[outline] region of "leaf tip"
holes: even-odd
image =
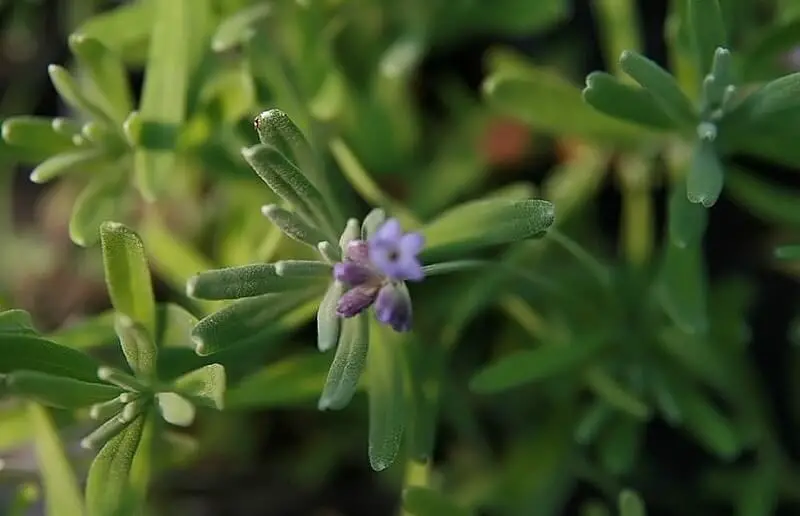
[[[271,219],[275,212],[275,211],[281,209],[275,204],[267,204],[269,205],[264,205],[261,207],[261,211],[262,215],[266,217]]]
[[[194,298],[196,293],[197,283],[198,283],[199,275],[194,275],[187,280],[185,288],[185,293],[187,297]]]
[[[100,366],[97,371],[97,376],[100,380],[104,381],[108,381],[114,374],[114,370],[112,368],[105,366]]]
[[[201,337],[192,334],[191,339],[195,346],[195,353],[200,356],[206,356],[212,353],[210,353],[206,344]]]

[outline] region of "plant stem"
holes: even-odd
[[[559,245],[570,254],[590,272],[591,272],[602,285],[606,287],[611,287],[611,277],[607,268],[578,244],[556,229],[551,228],[548,232],[548,238]]]
[[[642,46],[642,40],[639,28],[639,21],[635,11],[635,3],[631,0],[595,0],[592,5],[599,22],[601,37],[601,43],[606,62],[612,72],[622,78],[622,72],[619,66],[619,58],[623,51],[627,50],[640,51]]]
[[[653,249],[653,211],[650,187],[648,164],[641,158],[634,156],[628,156],[621,162],[619,174],[622,190],[622,225],[621,232],[623,253],[630,265],[636,268],[646,265],[650,259]]]

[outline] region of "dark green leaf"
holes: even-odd
[[[593,359],[603,350],[605,342],[602,338],[591,340],[578,341],[570,345],[546,344],[532,350],[514,352],[491,363],[474,376],[469,386],[475,391],[482,393],[491,393],[500,392],[527,383],[541,380],[565,373],[580,367]]]
[[[708,215],[706,210],[702,205],[690,202],[687,196],[686,180],[678,180],[672,187],[670,197],[668,214],[669,218],[668,224],[670,241],[675,245],[682,248],[689,247],[696,247],[701,244],[706,228]]]
[[[125,315],[119,314],[116,321],[115,329],[120,341],[120,345],[128,364],[136,375],[150,378],[155,376],[158,350],[152,336],[148,334],[144,326],[134,321]]]
[[[330,280],[332,276],[332,269],[331,265],[323,261],[311,260],[281,260],[274,263],[276,272],[280,277],[303,279],[321,279]]]
[[[657,285],[657,291],[662,304],[666,312],[681,329],[689,334],[705,333],[708,328],[708,324],[705,287],[706,283],[703,260],[702,248],[698,246],[681,248],[669,241],[665,247],[664,256]]]
[[[6,379],[9,389],[17,395],[21,395],[48,406],[67,409],[74,409],[86,407],[118,396],[122,391],[117,387],[94,382],[88,382],[67,377],[54,375],[35,371],[18,370],[9,374]]]
[[[701,204],[708,209],[715,204],[723,188],[725,172],[712,143],[705,140],[698,140],[695,146],[693,158],[686,181],[687,197],[690,202]]]
[[[614,413],[609,405],[602,401],[595,401],[584,412],[575,428],[574,433],[575,440],[580,444],[585,445],[591,444],[609,421]]]
[[[783,74],[791,68],[789,57],[792,51],[800,45],[800,17],[794,20],[778,24],[762,34],[754,37],[756,41],[743,52],[741,66],[743,78],[749,81],[766,81]]]
[[[89,470],[86,488],[86,502],[87,516],[115,516],[121,505],[128,495],[130,488],[130,479],[131,467],[138,447],[141,440],[146,416],[140,416],[130,423],[127,427],[106,443],[95,458]]]
[[[99,228],[103,222],[116,219],[120,213],[121,198],[127,186],[123,176],[112,174],[108,175],[104,174],[93,177],[75,201],[69,223],[69,232],[71,240],[78,245],[86,247],[93,245],[100,239]]]
[[[625,489],[620,493],[618,501],[619,511],[619,516],[646,516],[646,512],[644,502],[637,493],[631,490]]]
[[[683,93],[674,77],[653,61],[633,51],[624,51],[620,58],[620,65],[623,71],[631,77],[644,88],[650,92],[666,114],[672,118],[679,127],[694,127],[698,121],[697,113],[687,96]]]
[[[17,333],[34,335],[37,333],[33,325],[33,321],[31,315],[27,311],[18,309],[13,309],[0,312],[0,333]]]
[[[72,34],[69,39],[69,46],[81,65],[85,67],[96,89],[97,95],[103,99],[103,104],[111,118],[120,125],[125,120],[132,108],[132,96],[128,82],[126,70],[120,58],[97,40],[80,34]]]
[[[117,311],[143,326],[151,337],[155,334],[155,304],[150,274],[142,241],[134,231],[121,224],[114,222],[105,222],[100,229],[101,242],[106,281],[113,306]]]
[[[728,170],[725,186],[733,199],[751,214],[762,219],[768,223],[793,226],[800,226],[800,190],[792,189],[762,180],[753,174],[733,168]]]
[[[681,411],[684,416],[684,427],[691,432],[701,445],[724,460],[732,460],[740,453],[741,447],[740,439],[731,421],[725,416],[699,391],[684,385],[675,395]]]
[[[393,464],[399,451],[407,417],[407,407],[404,374],[405,363],[403,334],[399,334],[371,319],[369,352],[367,359],[367,386],[369,401],[369,435],[368,452],[370,464],[373,470],[382,471]]]
[[[0,354],[4,357],[0,364],[0,373],[8,373],[18,370],[30,370],[92,382],[97,380],[98,363],[84,353],[57,344],[51,341],[33,335],[12,333],[0,333]]]
[[[473,201],[459,205],[447,211],[426,225],[422,230],[426,240],[426,247],[421,254],[423,261],[429,261],[434,257],[440,260],[443,255],[459,254],[483,247],[510,243],[543,235],[555,220],[555,211],[552,203],[542,200],[532,200],[518,201],[495,199]]]
[[[224,406],[226,383],[225,368],[220,364],[212,364],[183,375],[174,382],[175,391],[184,395],[198,405],[214,408],[221,410]]]
[[[796,260],[800,259],[800,245],[791,245],[778,248],[775,252],[776,257],[780,259],[792,260]]]
[[[582,93],[584,100],[597,110],[613,117],[660,130],[666,130],[675,128],[676,124],[663,110],[652,94],[646,89],[623,83],[613,76],[605,72],[593,72],[586,77],[586,86]]]
[[[321,395],[318,404],[319,410],[339,410],[344,408],[348,405],[356,391],[366,364],[369,345],[369,319],[367,313],[363,313],[358,316],[343,320],[337,348]]]
[[[472,512],[456,504],[434,489],[418,486],[413,486],[406,489],[403,495],[403,508],[412,515],[417,516],[470,516]]]
[[[727,46],[727,41],[724,21],[718,0],[688,0],[688,20],[692,38],[691,38],[700,75],[704,76],[712,71],[712,61],[717,48]]]
[[[41,184],[48,182],[61,176],[75,172],[82,172],[91,171],[109,160],[106,155],[99,149],[90,148],[61,153],[49,158],[37,166],[30,174],[30,181]]]
[[[214,300],[231,299],[239,299],[258,296],[265,294],[287,292],[306,288],[316,284],[322,285],[319,278],[298,277],[285,277],[277,274],[275,264],[252,264],[203,272],[191,278],[187,283],[187,295],[194,298]]]
[[[635,463],[642,436],[642,429],[639,422],[632,418],[622,416],[613,420],[608,426],[599,442],[599,459],[605,470],[616,476],[621,476],[630,473]]]

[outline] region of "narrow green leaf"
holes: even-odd
[[[30,180],[35,183],[42,184],[67,174],[73,173],[91,171],[109,160],[102,150],[91,148],[62,153],[51,157],[39,164],[30,174]]]
[[[698,391],[685,386],[680,392],[675,395],[684,416],[684,427],[693,434],[700,444],[723,460],[732,460],[740,453],[741,447],[740,439],[731,421],[726,417]]]
[[[770,516],[775,514],[780,500],[781,473],[778,467],[770,462],[755,467],[737,494],[735,505],[735,516]]]
[[[74,149],[75,145],[72,136],[55,130],[54,125],[55,120],[50,118],[30,116],[17,116],[4,120],[2,126],[2,137],[5,142],[11,145],[37,150],[49,155],[53,155]]]
[[[800,259],[800,245],[788,245],[776,249],[775,253],[776,257],[780,259],[791,260],[796,260]]]
[[[340,410],[347,406],[355,393],[362,374],[366,366],[370,338],[369,321],[367,314],[362,313],[355,317],[346,319],[342,322],[338,345],[321,395],[318,404],[319,410]]]
[[[315,289],[279,294],[269,294],[240,300],[200,320],[191,333],[196,346],[195,352],[199,355],[210,355],[225,349],[256,344],[264,346],[283,328],[279,319],[320,293]]]
[[[31,399],[41,404],[57,408],[72,409],[87,407],[93,404],[109,400],[119,395],[122,391],[117,387],[94,382],[88,382],[67,377],[34,371],[19,370],[11,373],[6,377],[6,383],[11,392]]]
[[[405,391],[404,372],[406,361],[403,350],[404,337],[372,319],[370,330],[370,341],[366,372],[369,403],[369,421],[368,454],[371,467],[376,471],[383,471],[394,463],[400,448],[408,411]]]
[[[386,215],[385,211],[379,208],[373,208],[364,219],[361,228],[361,239],[366,240],[370,238],[384,222],[386,219]]]
[[[695,109],[690,101],[680,88],[674,77],[653,61],[633,51],[624,51],[620,58],[620,65],[622,70],[653,95],[654,99],[659,103],[663,111],[674,120],[679,127],[693,128],[698,123],[698,117]]]
[[[129,423],[122,417],[122,410],[118,414],[114,414],[101,425],[92,432],[81,441],[81,447],[88,450],[99,450],[112,439],[122,432]]]
[[[598,367],[594,367],[587,372],[585,379],[588,386],[596,396],[610,406],[636,419],[643,420],[647,420],[650,415],[650,409],[628,386],[623,384],[609,373]]]
[[[645,505],[643,501],[636,492],[626,489],[620,493],[618,501],[619,513],[620,516],[646,516],[646,512]]]
[[[35,335],[37,333],[33,324],[32,318],[29,312],[19,309],[12,309],[0,312],[0,333],[18,333]]]
[[[669,219],[668,226],[670,242],[681,248],[700,246],[706,229],[708,216],[707,211],[702,205],[690,202],[687,196],[686,180],[679,180],[672,186],[669,203],[668,215]]]
[[[331,265],[322,261],[310,260],[281,260],[274,263],[275,271],[279,276],[290,278],[309,278],[330,279],[332,276],[332,270]]]
[[[126,119],[133,106],[131,93],[126,71],[121,59],[98,40],[76,33],[69,36],[69,46],[81,65],[85,67],[97,91],[96,92],[103,100],[108,113],[114,121],[120,124]]]
[[[575,428],[574,433],[575,440],[580,444],[585,445],[591,444],[597,437],[604,427],[610,420],[613,412],[608,404],[602,401],[595,401],[584,412]]]
[[[224,367],[220,364],[211,364],[204,367],[183,375],[174,382],[174,387],[176,391],[187,397],[193,402],[199,405],[222,410],[224,406],[224,402],[226,386],[226,377]]]
[[[173,425],[185,427],[191,426],[194,421],[196,413],[194,405],[185,398],[173,392],[160,392],[156,396],[159,411],[165,421]]]
[[[100,233],[106,282],[113,306],[118,312],[127,316],[144,327],[150,336],[155,335],[155,304],[150,274],[142,241],[134,231],[119,223],[106,221],[100,228]]]
[[[65,347],[43,338],[28,334],[10,333],[0,333],[0,355],[4,357],[0,362],[0,373],[8,373],[18,370],[28,370],[68,377],[91,382],[96,381],[98,364],[95,360],[82,352]]]
[[[715,204],[723,188],[725,172],[712,143],[705,140],[698,140],[695,147],[692,163],[689,169],[686,181],[687,197],[691,203],[701,204],[708,209]]]
[[[542,200],[533,200],[517,201],[496,199],[473,201],[459,205],[447,211],[421,229],[426,241],[426,246],[421,255],[423,261],[429,261],[434,256],[440,260],[442,255],[457,254],[483,247],[504,244],[542,236],[553,223],[555,219],[555,211],[552,203]]]
[[[517,351],[492,362],[473,377],[470,386],[474,391],[481,393],[497,393],[527,383],[541,380],[565,373],[580,367],[593,359],[603,350],[605,343],[604,339],[584,340],[568,346],[552,344],[545,344],[533,350]]]
[[[800,226],[800,190],[777,185],[760,179],[755,175],[735,168],[727,171],[725,186],[734,201],[746,208],[749,213],[769,223],[793,226]]]
[[[604,469],[615,476],[621,476],[630,473],[635,463],[637,454],[642,440],[642,430],[638,421],[632,418],[622,416],[614,419],[604,433],[599,443],[599,460]]]
[[[651,92],[645,89],[620,82],[617,78],[607,72],[593,72],[586,77],[586,86],[582,93],[584,100],[599,111],[613,117],[649,127],[658,130],[669,130],[677,126],[670,116],[666,114]]]
[[[191,340],[191,334],[193,327],[197,324],[198,320],[196,317],[180,306],[171,303],[157,306],[157,331],[156,344],[161,348],[190,348],[194,346]]]
[[[724,21],[718,0],[688,0],[688,22],[700,76],[704,76],[712,71],[712,62],[716,48],[728,46]]]
[[[254,30],[253,25],[255,25],[265,18],[272,12],[273,6],[268,3],[258,3],[241,9],[223,20],[218,27],[212,39],[212,49],[216,52],[224,52],[232,49],[238,46],[243,42],[250,38]]]
[[[167,2],[155,2],[153,8],[152,31],[139,111],[142,123],[158,127],[173,126],[182,124],[186,113],[189,75],[191,71],[191,57],[193,50],[190,46],[192,39],[192,30],[200,30],[190,25],[191,16],[190,11],[197,7],[192,0],[174,0]],[[144,197],[153,201],[174,170],[176,156],[173,150],[142,150],[136,153],[136,175],[138,186]]]
[[[324,242],[328,240],[320,229],[304,220],[301,216],[287,210],[282,209],[276,205],[267,205],[262,208],[262,213],[277,227],[287,236],[297,241],[316,248],[320,242]]]
[[[130,473],[135,454],[140,443],[146,417],[142,416],[137,418],[118,434],[105,444],[93,461],[89,470],[86,488],[86,502],[87,516],[114,516],[126,498],[130,489]]]
[[[334,347],[338,341],[341,325],[341,320],[336,311],[336,306],[338,301],[345,292],[345,288],[343,284],[337,281],[332,281],[323,297],[318,309],[317,318],[317,326],[318,348],[321,352],[325,352]]]
[[[155,377],[158,350],[153,338],[142,325],[123,314],[119,314],[116,320],[115,329],[120,341],[120,345],[128,364],[137,376],[150,377]]]
[[[403,508],[412,515],[417,516],[468,516],[474,513],[460,506],[447,498],[441,493],[433,489],[419,486],[413,486],[406,489],[403,495]]]
[[[78,245],[86,247],[96,244],[100,238],[99,229],[103,222],[116,219],[120,213],[121,198],[127,186],[123,176],[112,174],[108,175],[104,174],[93,177],[77,198],[73,206],[69,224],[69,232],[71,240]]]
[[[60,66],[52,64],[48,66],[48,73],[53,84],[59,95],[69,106],[83,114],[99,122],[110,124],[113,123],[107,114],[94,100],[87,97],[81,90],[76,81],[66,69]]]
[[[46,515],[50,516],[71,515],[84,515],[83,501],[75,473],[69,461],[64,447],[52,418],[44,408],[33,403],[28,403],[27,410],[36,446],[37,458],[45,492],[45,499]]]
[[[191,278],[187,283],[187,295],[195,298],[213,300],[248,298],[273,293],[287,292],[306,288],[315,284],[321,284],[319,278],[297,277],[282,276],[277,273],[275,264],[252,264],[203,272]]]
[[[125,404],[135,399],[136,394],[130,393],[124,393],[111,400],[92,405],[89,415],[94,420],[102,420],[106,421],[120,414],[123,409]]]
[[[101,366],[97,371],[97,377],[104,381],[114,384],[125,390],[136,393],[141,393],[149,391],[147,385],[135,377],[111,367]]]
[[[657,284],[657,293],[666,312],[680,329],[691,334],[705,333],[708,328],[705,285],[706,281],[703,265],[702,247],[697,246],[681,248],[670,242],[665,247],[663,261]]]
[[[77,28],[76,33],[98,40],[115,52],[121,53],[135,46],[146,42],[150,35],[155,1],[138,1],[123,4],[113,9],[96,14],[85,21]]]

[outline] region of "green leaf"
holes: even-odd
[[[192,330],[199,320],[193,315],[180,306],[171,303],[157,306],[157,331],[156,344],[162,348],[193,348],[193,344],[191,340],[191,334]]]
[[[468,202],[457,206],[445,212],[421,229],[426,241],[426,246],[420,255],[424,261],[430,261],[433,256],[440,258],[444,255],[459,254],[483,247],[504,244],[541,236],[555,221],[555,211],[552,203],[542,200],[531,200],[519,201],[495,199]]]
[[[158,350],[153,338],[142,325],[134,321],[126,315],[119,314],[116,321],[115,329],[120,341],[120,345],[128,364],[136,375],[148,378],[155,377]]]
[[[787,57],[800,43],[800,18],[794,20],[778,24],[762,34],[754,37],[755,41],[743,53],[741,63],[742,77],[753,82],[770,80],[785,73],[788,67]]]
[[[30,116],[19,116],[6,119],[2,125],[2,139],[10,145],[36,150],[50,156],[63,152],[74,149],[75,145],[72,136],[58,131],[54,127],[55,120],[50,118]]]
[[[574,437],[577,442],[582,445],[587,445],[592,443],[610,420],[614,413],[609,405],[603,401],[599,400],[592,403],[582,415],[574,430]]]
[[[625,489],[620,493],[618,501],[619,513],[620,516],[646,516],[646,511],[644,503],[637,493],[629,489]]]
[[[18,333],[35,335],[37,333],[35,329],[31,315],[27,311],[19,309],[12,309],[0,312],[0,333]]]
[[[227,390],[225,406],[227,410],[242,409],[246,410],[299,405],[317,399],[324,386],[330,362],[327,356],[318,353],[297,355],[283,359],[251,375],[246,376],[241,382]],[[363,388],[364,381],[359,383],[359,388]]]
[[[760,179],[754,175],[734,168],[729,170],[726,179],[726,188],[732,198],[751,214],[773,224],[795,226],[800,226],[800,190],[776,185]]]
[[[546,344],[532,350],[514,352],[491,363],[474,376],[470,383],[471,390],[481,393],[496,393],[522,385],[530,382],[539,381],[571,371],[584,365],[598,355],[605,348],[605,339],[594,339],[575,342],[570,345]]]
[[[194,405],[185,398],[180,395],[173,392],[162,392],[155,395],[160,413],[165,421],[173,425],[185,427],[191,426],[194,421],[196,413]]]
[[[331,265],[323,261],[311,260],[280,260],[275,263],[275,272],[281,277],[302,279],[305,278],[316,278],[329,280],[332,276],[332,269]]]
[[[235,347],[259,344],[264,346],[282,330],[281,318],[312,298],[318,295],[317,289],[279,294],[269,294],[240,300],[200,320],[191,333],[196,346],[196,354],[204,356]]]
[[[686,180],[687,197],[691,203],[701,204],[708,209],[715,204],[723,188],[725,172],[712,143],[705,140],[698,140],[695,146],[692,162]]]
[[[701,76],[711,73],[714,54],[717,48],[727,46],[727,41],[724,21],[718,0],[688,0],[688,22],[698,67]]]
[[[615,118],[645,126],[658,130],[668,130],[676,127],[675,122],[665,113],[656,99],[648,90],[623,83],[609,73],[603,72],[593,72],[586,77],[586,86],[582,93],[583,99],[599,111]]]
[[[253,26],[260,22],[272,12],[273,6],[268,3],[259,3],[243,8],[237,11],[223,20],[218,27],[212,39],[211,45],[214,52],[224,52],[232,49],[250,38],[255,30]]]
[[[668,215],[669,219],[668,226],[670,241],[679,248],[700,246],[706,229],[708,215],[706,210],[702,205],[690,202],[687,196],[686,180],[679,180],[672,186],[669,203]]]
[[[191,401],[199,405],[222,410],[224,406],[226,383],[225,368],[220,364],[211,364],[186,374],[177,379],[174,383],[175,390],[189,398]]]
[[[133,108],[132,97],[125,68],[120,58],[99,41],[79,33],[69,36],[69,46],[81,65],[85,67],[96,89],[97,95],[102,99],[108,113],[115,122],[121,125]]]
[[[696,111],[691,102],[681,90],[674,77],[653,61],[633,51],[624,51],[620,58],[620,65],[623,71],[643,87],[650,92],[663,111],[680,127],[692,128],[698,123],[698,117]]]
[[[106,282],[113,306],[118,312],[127,316],[144,327],[150,336],[155,335],[155,304],[150,274],[142,241],[134,231],[119,223],[113,222],[106,222],[101,225],[100,233]]]
[[[78,197],[73,206],[69,224],[69,232],[71,240],[78,245],[86,247],[96,244],[99,239],[99,228],[103,222],[115,219],[120,213],[121,198],[127,186],[122,175],[104,174],[93,177]]]
[[[76,81],[65,68],[52,64],[48,66],[48,73],[53,84],[59,95],[65,103],[82,114],[102,123],[111,124],[111,120],[105,111],[92,99],[86,96],[78,85]]]
[[[665,248],[663,260],[656,288],[662,305],[669,316],[681,330],[691,334],[705,333],[708,328],[705,285],[706,281],[703,265],[702,247],[697,246],[681,248],[669,241]]]
[[[489,9],[485,4],[468,2],[452,5],[452,10],[437,18],[437,24],[432,37],[443,38],[441,32],[452,37],[457,37],[470,29],[478,34],[496,34],[514,36],[530,35],[543,30],[568,17],[570,13],[569,3],[563,0],[541,0],[534,2],[523,0],[496,0]]]
[[[675,393],[681,412],[684,416],[684,426],[697,440],[700,444],[723,460],[732,460],[740,453],[741,449],[740,439],[731,421],[718,410],[702,393],[687,386],[683,386],[680,391]]]
[[[327,351],[335,346],[338,340],[341,326],[341,320],[336,311],[336,306],[339,300],[345,291],[345,286],[341,283],[337,281],[332,281],[325,293],[319,306],[317,316],[317,337],[318,349],[322,352]]]
[[[122,432],[129,423],[122,415],[124,408],[129,403],[123,403],[118,412],[110,415],[106,421],[87,436],[81,440],[81,447],[88,450],[99,450],[111,440]]]
[[[199,8],[192,0],[176,0],[154,3],[151,39],[140,104],[138,109],[143,125],[161,128],[181,125],[184,121],[191,68],[192,42],[192,30],[200,30],[190,25],[192,9]],[[163,150],[141,150],[136,153],[136,177],[138,186],[146,200],[154,200],[172,174],[177,159],[173,149]]]
[[[599,460],[604,470],[616,476],[621,476],[630,473],[635,463],[637,454],[642,440],[642,430],[639,422],[632,418],[622,416],[614,419],[606,429],[599,443]]]
[[[45,514],[49,516],[69,515],[79,515],[84,514],[83,500],[79,488],[75,473],[70,463],[59,435],[51,417],[45,409],[33,403],[28,403],[27,410],[36,447],[37,457],[45,493]]]
[[[319,410],[339,410],[344,408],[348,405],[356,391],[363,372],[366,366],[370,338],[369,325],[369,318],[365,312],[355,317],[343,320],[337,348],[321,395],[318,404]]]
[[[91,382],[96,381],[98,365],[91,357],[79,351],[74,350],[37,336],[25,334],[11,333],[0,333],[0,355],[4,357],[0,364],[0,373],[8,373],[18,370],[29,370],[74,378]]]
[[[386,220],[386,214],[384,210],[379,208],[373,208],[367,215],[362,222],[361,231],[361,240],[368,240]]]
[[[47,159],[38,165],[30,174],[30,180],[35,183],[41,184],[46,183],[64,175],[76,172],[80,172],[89,171],[108,161],[108,157],[100,149],[90,148],[61,153]]]
[[[499,71],[491,74],[483,85],[483,91],[490,103],[502,113],[520,120],[539,130],[559,136],[566,135],[608,143],[634,143],[642,140],[646,135],[641,128],[617,120],[599,112],[584,103],[579,89],[564,79],[548,71],[532,68],[522,71]]]
[[[328,239],[320,229],[314,225],[308,223],[300,216],[292,212],[283,209],[274,204],[263,206],[262,212],[271,222],[287,236],[297,241],[316,248],[318,243],[328,241]]]
[[[371,319],[369,352],[367,359],[367,386],[369,402],[369,423],[368,452],[370,464],[373,470],[381,471],[392,465],[396,458],[401,444],[408,410],[406,398],[404,375],[406,360],[404,353],[404,336]]]
[[[441,493],[433,489],[419,486],[413,486],[406,489],[403,495],[403,508],[412,515],[417,516],[468,516],[474,513],[460,506],[447,498]]]
[[[130,493],[130,475],[132,463],[141,439],[146,416],[142,416],[137,418],[118,434],[105,444],[93,461],[89,470],[86,488],[86,502],[87,516],[115,516]]]
[[[776,257],[780,259],[791,260],[796,260],[800,259],[800,245],[790,245],[777,248],[775,252]]]
[[[146,41],[150,35],[155,1],[138,1],[123,4],[116,8],[102,12],[91,17],[78,27],[76,33],[95,39],[101,42],[111,50],[120,53]]]
[[[287,277],[278,275],[275,264],[252,264],[203,272],[191,278],[187,283],[187,295],[191,297],[210,300],[239,299],[260,296],[265,294],[287,292],[302,289],[317,284],[321,284],[319,278],[297,277]]]
[[[18,370],[9,374],[6,379],[6,383],[11,392],[31,399],[41,404],[58,408],[71,409],[83,408],[98,403],[109,400],[119,395],[122,391],[117,387],[94,382],[88,382],[67,377],[34,371]]]

